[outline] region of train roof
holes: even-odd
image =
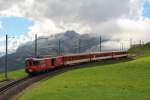
[[[40,57],[34,58],[30,57],[32,58],[28,58],[25,60],[30,60],[30,59],[34,60],[38,60],[49,59],[61,57],[66,56],[74,56],[83,55],[90,54],[101,53],[105,53],[118,52],[128,52],[126,51],[106,51],[104,52],[92,52],[82,53],[70,54],[58,56],[52,57],[54,56],[50,56]]]
[[[32,60],[30,59],[35,60],[37,61],[38,59],[39,61],[45,59],[52,59],[50,58],[34,58],[30,57],[32,58],[28,58],[25,60]]]
[[[118,52],[128,52],[126,51],[106,51],[102,52],[93,52],[81,53],[71,54],[63,55],[66,56],[70,56],[83,55],[87,54],[100,53],[105,53]]]

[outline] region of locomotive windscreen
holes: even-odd
[[[40,61],[33,61],[33,65],[40,65]]]
[[[26,60],[25,64],[27,65],[25,66],[32,66],[32,61],[30,60]]]

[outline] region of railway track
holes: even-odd
[[[26,76],[26,77],[21,78],[13,81],[5,84],[1,86],[0,87],[0,92],[1,94],[0,95],[6,91],[10,88],[14,86],[15,85],[19,84],[20,82],[24,81],[28,78],[30,78]]]
[[[27,76],[13,81],[6,84],[2,86],[0,86],[0,100],[13,100],[17,99],[16,96],[18,94],[26,88],[31,85],[43,79],[49,78],[65,72],[76,68],[80,68],[81,65],[84,65],[88,63],[84,63],[82,64],[74,65],[70,65],[63,67],[62,67],[58,69],[54,69],[45,73],[34,76]]]
[[[21,78],[7,83],[0,86],[0,100],[9,100],[11,96],[12,98],[13,94],[17,92],[17,88],[19,90],[18,86],[19,88],[19,84],[20,84],[27,80],[28,79],[30,78],[27,76],[22,78]]]

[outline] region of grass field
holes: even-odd
[[[143,57],[145,58],[140,58],[135,60],[126,62],[122,61],[113,64],[114,61],[112,61],[107,66],[107,61],[103,64],[99,64],[97,63],[88,65],[83,68],[74,70],[61,74],[50,79],[44,80],[36,84],[24,91],[23,95],[21,96],[20,96],[19,100],[150,100],[150,65],[150,57]]]
[[[11,80],[19,78],[24,76],[27,75],[24,70],[16,70],[18,71],[14,71],[8,72],[8,78]],[[5,78],[4,73],[0,73],[0,80],[1,82],[5,80]]]
[[[129,52],[130,53],[137,55],[135,56],[139,58],[140,57],[150,56],[150,43],[148,43],[146,44],[141,46],[139,45],[140,46],[135,46],[130,49]]]

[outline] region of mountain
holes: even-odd
[[[67,32],[56,34],[57,35],[53,35],[46,37],[40,37],[37,39],[38,49],[38,56],[49,55],[54,56],[58,55],[59,51],[61,52],[62,56],[64,54],[78,53],[80,51],[81,53],[83,52],[87,52],[91,51],[98,50],[99,40],[99,38],[91,35],[89,34],[85,34],[81,35],[74,31],[65,31]],[[11,70],[21,69],[25,67],[25,59],[29,57],[34,57],[34,51],[35,41],[31,41],[19,47],[16,51],[17,52],[8,55],[8,69]],[[5,62],[5,58],[4,56],[0,58],[0,71],[3,71],[4,69]],[[102,42],[107,41],[107,39],[105,39],[104,36]],[[60,45],[60,51],[59,49],[59,43]],[[80,45],[80,50],[79,48],[79,43]]]

